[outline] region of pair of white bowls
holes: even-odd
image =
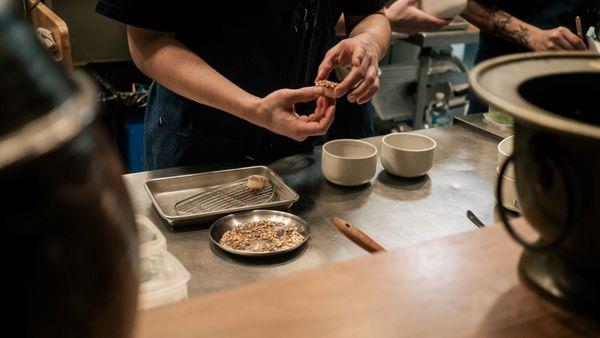
[[[328,142],[323,146],[322,157],[322,171],[327,180],[338,185],[347,186],[357,186],[369,182],[376,174],[378,148],[366,141],[347,139],[341,139]],[[382,139],[381,152],[381,162],[385,170],[391,174],[402,177],[418,177],[426,174],[433,167],[434,151],[437,145],[435,141],[429,137],[423,135],[410,133],[394,133],[386,136]]]

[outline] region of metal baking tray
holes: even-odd
[[[284,210],[288,209],[299,199],[299,195],[292,189],[274,172],[266,166],[254,166],[243,168],[177,176],[154,179],[146,181],[145,187],[154,207],[162,218],[166,220],[171,226],[178,226],[209,222],[228,214],[257,209],[271,209]],[[247,177],[254,174],[266,176],[274,186],[274,196],[269,202],[260,204],[225,209],[208,212],[189,214],[178,213],[175,209],[175,204],[180,201],[216,186],[230,183]]]

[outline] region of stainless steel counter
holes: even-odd
[[[425,177],[414,179],[403,179],[390,176],[378,165],[377,176],[367,185],[355,188],[346,188],[333,185],[324,180],[320,168],[321,148],[315,148],[314,153],[298,155],[283,159],[270,165],[292,187],[299,193],[300,199],[290,210],[306,220],[311,228],[312,237],[306,245],[293,253],[269,259],[243,259],[224,253],[209,242],[207,225],[186,229],[173,229],[161,220],[152,206],[143,186],[146,179],[203,171],[197,168],[175,168],[124,175],[125,180],[137,213],[144,214],[157,224],[167,239],[168,250],[175,255],[192,274],[189,289],[190,297],[301,270],[310,269],[368,254],[335,231],[329,223],[329,217],[337,216],[357,225],[386,248],[400,247],[448,235],[477,229],[465,216],[466,210],[472,210],[486,225],[494,222],[494,204],[493,189],[495,173],[497,137],[462,126],[452,126],[418,131],[435,139],[438,145],[433,169]],[[372,138],[367,140],[379,147],[380,138]]]

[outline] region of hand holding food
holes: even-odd
[[[351,65],[352,69],[346,78],[333,89],[333,98],[339,98],[348,93],[348,101],[362,104],[371,100],[378,90],[380,85],[379,80],[380,71],[378,63],[381,55],[380,47],[376,43],[371,40],[358,35],[341,41],[327,52],[319,68],[317,81],[326,80],[333,69],[339,66]]]
[[[548,30],[536,29],[530,35],[528,39],[528,47],[534,51],[547,51],[570,50],[586,50],[587,48],[582,39],[565,27],[562,26],[557,28]]]
[[[263,127],[275,133],[289,137],[297,141],[302,141],[311,136],[324,135],[327,131],[333,121],[335,109],[335,102],[323,101],[324,89],[320,87],[306,87],[298,89],[283,89],[275,91],[263,98],[258,100],[258,102],[255,106],[255,112],[250,122]],[[301,116],[295,112],[295,104],[301,102],[308,102],[317,100],[317,108],[313,114],[306,116]],[[321,104],[317,99],[321,99]]]

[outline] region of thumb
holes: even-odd
[[[313,86],[311,87],[304,87],[299,89],[291,90],[287,91],[287,94],[285,99],[288,104],[292,105],[298,102],[307,102],[315,100],[319,97],[324,95],[324,89],[320,87]]]

